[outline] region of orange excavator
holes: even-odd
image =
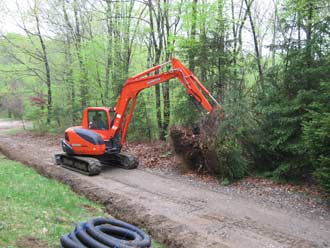
[[[101,172],[102,165],[113,165],[128,169],[135,169],[138,165],[138,158],[126,152],[121,152],[121,148],[125,142],[129,124],[132,118],[138,95],[141,91],[154,85],[162,83],[174,78],[178,78],[181,83],[186,89],[189,96],[209,113],[213,110],[221,108],[219,104],[216,100],[191,71],[187,68],[176,58],[170,59],[172,60],[153,67],[128,79],[124,85],[115,108],[101,107],[88,107],[83,111],[82,125],[68,128],[65,132],[64,139],[61,140],[61,145],[64,153],[55,155],[56,163],[64,167],[90,176],[97,175]],[[170,63],[172,64],[172,70],[153,75],[149,75]],[[213,107],[206,98],[209,97],[216,105]]]

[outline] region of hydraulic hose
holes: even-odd
[[[122,221],[110,218],[103,218],[99,217],[82,223],[78,223],[74,231],[68,234],[61,237],[61,247],[64,248],[133,248],[131,247],[140,248],[146,248],[151,247],[151,240],[149,236],[144,232],[135,226]]]

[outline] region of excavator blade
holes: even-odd
[[[56,164],[60,165],[65,168],[78,172],[85,175],[92,176],[100,174],[101,170],[102,170],[102,166],[99,160],[95,158],[90,157],[74,156],[69,155],[65,153],[61,153],[63,154],[56,154],[55,156]]]

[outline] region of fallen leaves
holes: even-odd
[[[135,155],[139,158],[140,166],[147,168],[177,168],[179,160],[180,160],[177,156],[173,155],[172,149],[168,143],[161,141],[153,141],[151,142],[131,142],[125,145],[124,150],[131,153]]]

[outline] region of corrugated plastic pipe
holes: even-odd
[[[140,248],[146,248],[151,247],[151,240],[149,236],[144,232],[140,229],[135,226],[122,221],[110,218],[95,218],[83,223],[78,223],[74,231],[68,234],[61,237],[61,247],[64,248],[133,248],[131,247]]]

